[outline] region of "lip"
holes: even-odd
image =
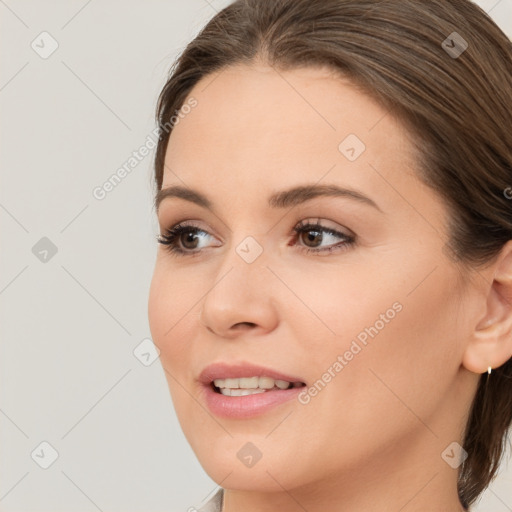
[[[250,395],[230,397],[215,392],[211,384],[215,379],[236,378],[259,376],[266,376],[278,380],[283,380],[291,382],[304,382],[303,378],[285,374],[267,367],[246,363],[229,364],[223,362],[219,362],[206,366],[200,374],[198,379],[202,386],[203,393],[201,397],[210,411],[215,415],[219,417],[238,419],[248,418],[261,415],[274,408],[297,397],[304,387],[294,387],[284,390],[276,390]]]

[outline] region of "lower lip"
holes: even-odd
[[[261,415],[279,405],[294,399],[305,387],[295,387],[284,390],[264,391],[266,392],[242,396],[226,396],[214,391],[210,385],[204,387],[206,404],[211,412],[217,416],[227,418],[248,418]]]

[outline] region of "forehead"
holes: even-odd
[[[384,178],[392,173],[394,180],[416,179],[412,173],[414,161],[407,132],[388,112],[340,75],[326,68],[302,68],[284,71],[263,65],[236,65],[204,77],[188,94],[198,102],[174,127],[167,148],[163,187],[183,181],[190,185],[197,185],[203,189],[232,189],[267,190],[281,188],[295,183],[320,181],[324,177],[341,184],[366,189],[380,195],[383,180],[376,177],[376,169]],[[347,146],[353,146],[358,156],[355,160],[347,159]]]

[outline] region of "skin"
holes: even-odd
[[[189,443],[209,476],[225,489],[224,512],[274,510],[287,511],[460,511],[456,487],[457,472],[440,456],[452,441],[462,444],[462,430],[481,374],[504,363],[512,354],[512,311],[512,246],[507,244],[492,264],[465,280],[445,249],[448,212],[440,197],[416,178],[414,152],[407,131],[394,117],[340,76],[322,67],[279,71],[260,62],[234,66],[203,78],[188,95],[197,99],[197,106],[174,127],[167,150],[163,186],[180,185],[201,191],[214,205],[207,209],[180,198],[167,198],[159,205],[158,218],[161,233],[181,221],[189,221],[208,233],[199,240],[200,255],[172,255],[164,245],[159,245],[149,299],[149,321],[180,424]],[[397,302],[403,307],[322,390],[305,405],[294,399],[250,420],[217,418],[206,408],[197,375],[211,362],[254,362],[301,378],[311,386],[351,347],[351,342]],[[292,208],[274,209],[266,204],[269,194],[297,185],[319,183],[356,189],[372,199],[382,211],[345,197],[319,197]],[[300,221],[320,219],[320,224],[356,236],[355,244],[337,252],[305,253],[300,248],[327,248],[344,240],[327,234],[308,244],[308,232],[298,237],[292,230]],[[349,133],[363,141],[367,149],[352,163],[337,148]],[[235,250],[248,235],[255,238],[264,251],[249,265]],[[251,469],[240,462],[236,453],[251,441],[263,456]]]

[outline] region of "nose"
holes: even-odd
[[[233,248],[224,259],[217,272],[213,274],[215,278],[203,301],[200,314],[200,322],[212,333],[224,338],[235,338],[242,336],[263,334],[272,331],[276,326],[278,321],[276,289],[278,285],[272,273],[266,265],[265,251],[254,261],[248,264]]]

